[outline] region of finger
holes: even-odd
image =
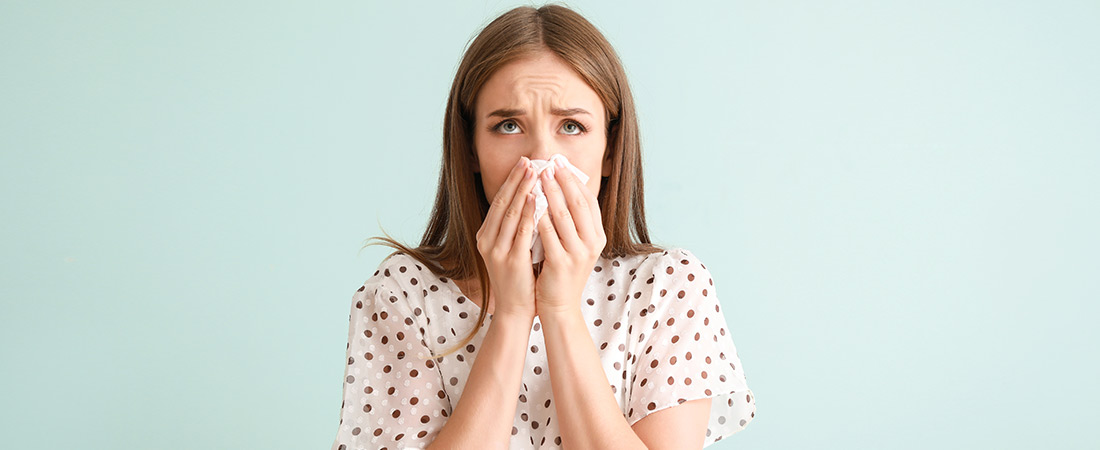
[[[549,214],[544,214],[540,219],[538,223],[538,227],[540,234],[540,238],[543,246],[545,258],[556,261],[563,260],[565,251],[560,242]]]
[[[512,198],[517,185],[524,175],[529,168],[529,160],[525,157],[521,157],[519,163],[513,168],[505,182],[499,189],[491,203],[490,208],[483,222],[478,240],[487,240],[487,242],[495,243],[497,239],[499,224],[504,211]]]
[[[583,185],[573,172],[563,167],[559,167],[555,172],[555,176],[563,194],[564,201],[568,208],[575,224],[577,233],[583,242],[592,242],[595,237],[591,212],[586,194],[587,187]]]
[[[505,212],[501,222],[498,234],[500,238],[496,245],[503,247],[501,250],[508,252],[513,247],[517,224],[522,218],[526,204],[526,200],[533,188],[538,178],[533,175],[534,169],[528,169],[514,195],[510,200],[510,204]]]
[[[518,228],[515,235],[511,251],[515,253],[527,255],[528,260],[530,259],[534,228],[535,194],[528,192],[524,197],[525,200],[520,219],[517,225]]]
[[[552,216],[553,227],[557,232],[560,241],[566,249],[572,252],[580,251],[583,247],[583,242],[580,241],[572,215],[566,203],[555,175],[558,170],[555,166],[543,174],[542,185],[548,204],[548,214]]]

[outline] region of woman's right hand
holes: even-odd
[[[496,194],[484,221],[477,234],[477,248],[486,264],[494,300],[494,316],[511,315],[534,318],[536,314],[534,292],[535,278],[532,265],[531,248],[534,229],[534,195],[531,191],[537,179],[527,157],[521,157],[520,162],[513,168],[508,177]],[[488,307],[489,302],[483,294],[481,303],[483,308]]]

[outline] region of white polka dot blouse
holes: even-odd
[[[609,259],[600,257],[582,294],[582,311],[614,396],[630,425],[652,413],[693,399],[712,398],[705,443],[709,445],[744,429],[755,416],[755,402],[721,308],[713,278],[704,264],[684,248],[671,248],[662,252]],[[352,295],[341,413],[333,450],[425,448],[433,440],[458,402],[491,320],[491,313],[466,347],[439,359],[417,359],[441,354],[467,335],[476,325],[480,307],[467,299],[452,280],[437,275],[409,256],[399,252],[386,258],[375,273]],[[509,448],[561,448],[541,323],[537,316],[533,321]]]

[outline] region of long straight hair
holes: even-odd
[[[495,71],[508,63],[549,50],[564,59],[599,96],[606,110],[607,152],[611,152],[612,167],[609,176],[602,177],[598,197],[607,242],[600,257],[610,258],[659,252],[665,250],[650,243],[645,219],[640,141],[634,102],[621,61],[609,42],[598,29],[576,12],[564,6],[549,4],[538,8],[523,6],[509,10],[485,26],[467,47],[452,84],[444,117],[442,165],[436,197],[427,228],[417,248],[411,248],[388,237],[371,237],[379,242],[363,245],[384,245],[397,249],[389,256],[404,253],[424,264],[439,276],[460,280],[478,278],[483,301],[476,327],[458,344],[435,358],[441,358],[466,344],[483,325],[490,295],[490,285],[485,263],[477,249],[476,234],[491,207],[485,195],[480,173],[474,172],[476,157],[472,143],[476,120],[474,105],[480,89]]]

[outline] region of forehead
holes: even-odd
[[[588,109],[594,113],[603,109],[598,95],[568,63],[552,52],[544,52],[537,56],[513,61],[503,66],[493,73],[482,88],[476,100],[476,109],[481,116],[496,108],[515,107],[522,107],[536,97],[545,97],[556,107],[580,107]]]

